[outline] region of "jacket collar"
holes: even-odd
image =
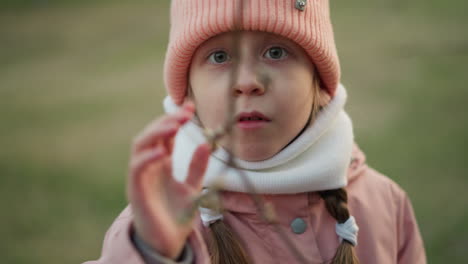
[[[307,192],[291,194],[258,194],[263,203],[270,204],[277,210],[281,210],[282,214],[278,216],[277,220],[287,225],[289,224],[291,215],[295,215],[297,217],[306,217],[308,213],[307,209],[311,204],[318,203],[321,198],[316,190],[312,192]],[[258,210],[250,195],[246,193],[229,191],[223,191],[221,194],[223,209],[232,213],[249,214],[253,216],[258,214]],[[363,175],[364,171],[368,168],[366,162],[366,157],[357,144],[354,144],[352,152],[352,158],[348,168],[347,176],[348,180],[348,186],[351,185]]]
[[[355,180],[368,168],[366,162],[366,156],[356,143],[355,143],[353,147],[350,164],[348,168],[347,179],[348,177],[348,184],[349,184]]]

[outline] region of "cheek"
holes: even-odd
[[[228,106],[226,102],[227,98],[226,92],[226,88],[222,88],[224,83],[224,87],[226,82],[224,75],[202,74],[198,74],[191,79],[191,85],[194,103],[195,101],[197,115],[204,126],[210,128],[216,128],[221,124],[222,124],[225,118],[224,114]]]
[[[289,106],[293,107],[297,105],[302,105],[305,103],[311,103],[313,94],[312,90],[313,88],[313,77],[312,73],[304,69],[292,67],[285,72],[280,73],[276,74],[276,89],[279,95],[280,99],[285,101],[289,101]],[[291,102],[295,102],[292,105]]]
[[[295,126],[303,126],[308,119],[312,110],[313,96],[313,81],[311,73],[303,70],[299,70],[295,72],[288,71],[288,74],[283,74],[282,78],[278,78],[275,86],[277,91],[276,98],[277,109],[282,113],[285,113],[281,116],[286,120],[283,121]]]

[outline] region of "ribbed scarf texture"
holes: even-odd
[[[350,163],[354,138],[351,120],[344,110],[347,94],[344,86],[339,85],[335,95],[328,105],[320,111],[315,121],[308,126],[296,139],[274,156],[264,161],[251,162],[238,159],[234,159],[238,169],[226,169],[226,163],[228,159],[227,151],[221,148],[212,153],[203,182],[204,188],[221,183],[224,190],[248,193],[249,189],[240,178],[239,171],[242,171],[252,184],[256,193],[269,194],[287,194],[334,189],[346,186],[347,182],[347,170]],[[176,135],[173,156],[173,174],[176,180],[182,181],[186,179],[189,165],[196,147],[200,144],[206,142],[202,128],[190,121],[182,127]],[[168,95],[163,102],[166,113],[173,113],[179,108]]]

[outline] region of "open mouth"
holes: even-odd
[[[241,122],[250,121],[267,121],[267,120],[261,117],[257,117],[256,116],[252,117],[243,117],[239,118],[240,123]]]
[[[239,114],[237,118],[237,122],[239,127],[242,128],[257,128],[261,127],[267,123],[271,121],[272,120],[260,112],[254,111],[252,112],[244,112]]]
[[[239,114],[237,119],[239,123],[240,122],[259,121],[264,121],[268,122],[271,121],[268,117],[261,113],[256,111],[252,111],[254,112],[244,112]]]

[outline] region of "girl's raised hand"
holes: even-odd
[[[203,176],[205,172],[210,154],[210,148],[208,144],[203,144],[198,147],[195,152],[189,168],[189,174],[186,181],[181,183],[174,180],[171,167],[174,138],[179,128],[193,117],[195,106],[191,103],[186,103],[177,113],[166,115],[152,122],[135,138],[132,149],[127,187],[127,193],[133,211],[135,232],[147,243],[164,256],[174,259],[179,255],[192,229],[193,217],[181,222],[181,216],[193,207],[194,198],[200,193]]]

